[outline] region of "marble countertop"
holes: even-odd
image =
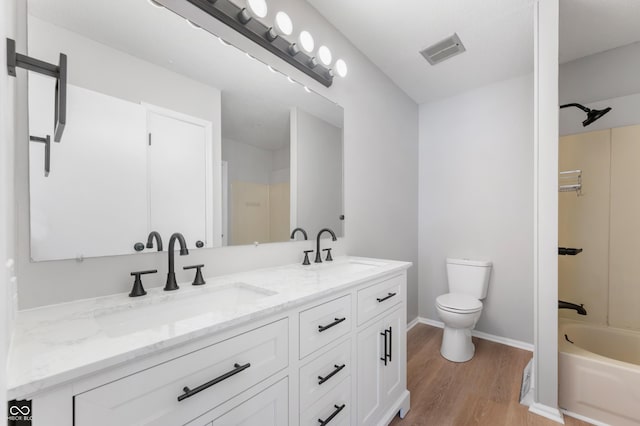
[[[334,262],[307,266],[295,264],[209,278],[204,286],[193,286],[188,283],[180,283],[180,290],[166,293],[160,288],[151,289],[146,296],[131,299],[126,293],[47,306],[18,312],[7,367],[8,399],[23,399],[52,387],[131,360],[204,336],[268,316],[357,285],[367,280],[409,268],[412,263],[355,257],[338,257]]]

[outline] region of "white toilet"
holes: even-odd
[[[438,315],[444,324],[444,329],[441,353],[444,358],[454,362],[466,362],[474,356],[475,348],[471,339],[471,331],[475,326],[481,314],[483,306],[481,300],[486,297],[492,263],[487,261],[477,261],[465,259],[454,259],[448,258],[446,262],[449,288],[449,293],[439,296],[436,300],[436,308]]]

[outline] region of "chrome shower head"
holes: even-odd
[[[613,109],[610,107],[600,110],[590,109],[580,104],[574,103],[562,105],[559,108],[576,107],[582,110],[587,113],[587,117],[582,123],[584,127],[589,125],[603,116]]]

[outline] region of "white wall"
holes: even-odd
[[[246,143],[225,138],[224,137],[222,145],[222,160],[228,162],[228,178],[230,183],[235,181],[259,183],[267,185],[270,183],[270,175],[274,169],[273,162],[273,151],[259,148]]]
[[[434,299],[447,292],[445,257],[455,257],[492,260],[493,267],[488,293],[477,329],[484,332],[525,342],[533,342],[533,216],[533,200],[531,194],[533,183],[533,77],[528,75],[483,87],[458,96],[420,106],[420,146],[419,150],[420,172],[420,240],[419,244],[420,272],[420,315],[438,321]]]
[[[640,68],[640,41],[629,45],[620,47],[562,64],[559,71],[559,84],[560,104],[576,102],[591,108],[600,109],[611,106],[611,111],[597,121],[586,127],[582,127],[582,122],[586,117],[584,112],[576,108],[565,108],[560,110],[560,135],[566,135],[640,124],[640,79],[638,75]]]
[[[307,3],[294,0],[277,0],[270,3],[270,8],[286,10],[296,24],[313,32],[317,40],[332,47],[334,54],[348,61],[349,75],[344,79],[336,78],[334,86],[326,88],[229,28],[219,24],[219,35],[260,59],[290,73],[295,79],[345,108],[345,238],[331,245],[340,253],[411,261],[417,264],[417,193],[418,189],[417,132],[418,110],[416,104],[393,84],[387,77]],[[20,279],[28,282],[21,289],[21,306],[25,308],[76,299],[129,291],[131,284],[129,271],[158,268],[159,274],[145,277],[145,286],[163,286],[167,263],[166,254],[148,254],[88,259],[80,263],[72,260],[30,264],[28,260],[28,238],[26,225],[22,224],[19,239]],[[302,251],[311,248],[312,241],[303,242],[193,250],[187,261],[206,263],[206,274],[216,275],[255,268],[302,261]],[[20,147],[18,189],[21,215],[28,218],[26,156],[23,142],[27,134],[26,125],[22,125],[16,141]],[[409,270],[408,319],[414,318],[418,311],[417,265]],[[182,0],[161,0],[166,4],[187,13],[198,12]],[[24,105],[19,111],[22,123],[26,123],[26,109]],[[189,280],[189,274],[178,270],[178,280]],[[19,96],[26,98],[26,88],[22,86]],[[24,1],[21,6],[22,20],[26,15]]]
[[[559,67],[559,100],[560,104],[573,102],[588,103],[600,100],[624,96],[634,93],[640,93],[640,78],[638,78],[638,70],[640,70],[640,41],[632,44],[620,47],[564,63]]]
[[[7,355],[11,337],[13,319],[17,301],[14,275],[15,271],[13,263],[10,259],[14,259],[16,252],[16,229],[14,178],[14,146],[12,142],[15,138],[15,111],[16,105],[15,90],[16,80],[3,71],[0,75],[0,261],[2,265],[0,275],[0,413],[6,413],[6,369]],[[0,48],[0,58],[6,58],[6,37],[15,38],[15,0],[3,1],[0,7],[0,37],[2,41]],[[25,78],[25,72],[20,72],[21,77]]]
[[[298,108],[293,108],[291,115],[291,143],[295,166],[295,178],[292,182],[291,190],[294,195],[295,203],[292,207],[292,218],[295,226],[304,228],[309,235],[316,235],[323,228],[330,228],[339,236],[343,236],[343,222],[339,219],[343,212],[343,195],[341,189],[343,185],[343,152],[342,129],[324,121]]]
[[[28,19],[29,54],[39,59],[57,64],[59,52],[63,52],[68,55],[70,66],[69,83],[132,102],[145,102],[212,122],[214,130],[214,146],[221,138],[221,97],[220,90],[154,64],[140,59],[71,31],[42,20],[30,15]]]

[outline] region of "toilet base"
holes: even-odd
[[[465,362],[471,360],[473,357],[476,350],[471,338],[471,329],[458,329],[444,326],[443,338],[440,352],[443,357],[448,360],[454,362]]]

